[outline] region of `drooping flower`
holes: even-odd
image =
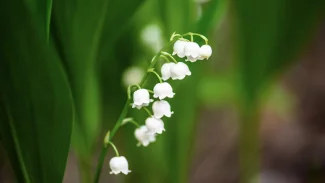
[[[122,172],[122,173],[126,175],[131,172],[128,168],[128,162],[124,156],[116,156],[118,157],[113,157],[110,161],[109,163],[111,170],[110,174],[118,174]]]
[[[195,62],[199,59],[201,58],[199,57],[195,57],[189,56],[184,60],[186,61]]]
[[[165,131],[164,124],[162,120],[160,119],[158,119],[154,117],[151,117],[147,118],[145,123],[148,130],[148,133],[154,134],[159,133],[157,134],[162,134],[163,131]]]
[[[136,90],[133,94],[133,98],[134,102],[132,105],[132,108],[137,108],[139,109],[144,106],[148,106],[150,102],[151,102],[154,100],[150,99],[150,96],[148,90],[144,89],[140,89]]]
[[[172,97],[176,94],[172,92],[174,91],[173,90],[170,84],[166,82],[162,82],[164,83],[159,83],[155,85],[153,90],[154,94],[154,98],[159,98],[161,100],[167,97],[170,98],[174,98]]]
[[[174,113],[171,110],[170,104],[166,101],[165,100],[161,100],[159,101],[155,101],[152,106],[153,114],[155,118],[159,118],[159,119],[163,117],[163,116],[170,117]]]
[[[161,68],[162,79],[165,81],[169,79],[171,76],[171,67],[175,65],[175,63],[165,63]]]
[[[197,43],[193,42],[187,42],[187,44],[186,44],[184,49],[185,51],[185,57],[186,55],[188,60],[189,60],[193,58],[194,59],[198,58],[200,53],[200,47]]]
[[[176,55],[181,58],[185,57],[185,47],[188,42],[182,40],[178,40],[174,43],[173,50],[173,55],[174,55],[178,54]]]
[[[146,147],[147,146],[152,142],[154,142],[156,140],[155,135],[156,134],[148,133],[148,130],[146,126],[144,125],[136,129],[134,134],[135,134],[136,139],[138,140],[140,144]]]
[[[206,59],[208,59],[212,54],[212,50],[211,46],[207,45],[202,45],[204,46],[201,46],[199,54],[200,54],[199,57],[201,60]]]
[[[171,66],[170,71],[171,78],[174,80],[181,80],[185,78],[186,76],[190,76],[191,74],[191,72],[186,64],[182,62],[178,62],[178,63]]]

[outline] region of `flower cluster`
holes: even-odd
[[[200,60],[208,59],[212,53],[211,47],[207,44],[207,39],[202,35],[194,33],[190,33],[182,35],[173,34],[171,41],[177,37],[177,41],[173,44],[173,53],[171,54],[167,52],[161,51],[156,55],[168,61],[161,66],[161,76],[156,72],[154,71],[153,64],[150,65],[147,71],[154,74],[159,79],[159,83],[155,84],[152,90],[145,89],[138,85],[134,85],[130,86],[128,92],[129,100],[133,100],[132,108],[143,109],[147,111],[149,115],[141,127],[136,121],[131,118],[126,118],[122,124],[129,122],[131,122],[137,126],[134,132],[135,137],[138,141],[138,145],[146,147],[151,143],[156,141],[156,136],[163,133],[165,130],[164,123],[162,118],[166,117],[170,118],[174,112],[171,110],[171,106],[167,100],[175,96],[172,86],[166,81],[170,79],[175,80],[183,80],[186,76],[190,76],[191,72],[188,66],[183,62],[178,62],[174,57],[175,54],[180,58],[186,57],[185,62],[193,62]],[[110,164],[112,171],[111,173],[117,174],[121,172],[125,174],[129,174],[128,163],[125,157],[121,156],[118,156],[111,159]],[[197,43],[193,41],[193,36],[200,36],[206,43],[200,47]],[[131,89],[136,86],[138,88],[133,92],[133,96],[131,99]],[[147,108],[152,101],[152,114],[148,108]],[[190,41],[182,37],[187,36],[187,35],[191,36]],[[152,97],[156,99],[156,101],[150,98],[150,93],[152,93]],[[118,154],[116,147],[112,145],[117,154]]]

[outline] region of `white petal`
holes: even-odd
[[[151,134],[149,133],[153,134],[157,133],[161,134],[164,130],[165,132],[164,125],[164,124],[162,120],[161,119],[157,119],[153,117],[150,117],[146,119],[146,126],[148,129],[148,133]]]
[[[199,59],[197,57],[187,56],[187,59],[185,61],[195,62]]]
[[[200,48],[198,44],[194,42],[188,42],[185,46],[185,56],[189,57],[190,56],[194,58],[197,58],[199,56]]]
[[[184,79],[186,76],[186,75],[190,75],[191,73],[188,67],[185,63],[181,62],[178,62],[178,63],[174,65],[170,68],[171,74],[172,79],[175,80],[177,79],[180,80]]]
[[[200,58],[201,58],[205,59],[204,58],[208,59],[212,54],[212,48],[208,45],[205,45],[201,46],[199,54],[200,54]]]
[[[166,101],[164,100],[160,100],[162,101],[157,101],[153,103],[152,108],[155,118],[159,118],[159,119],[164,116],[170,117],[172,113],[171,110],[170,104]]]
[[[135,107],[139,109],[140,108],[143,106],[148,106],[149,104],[152,100],[151,98],[150,100],[150,96],[148,90],[144,89],[140,89],[136,90],[133,94],[133,98],[134,102],[132,106],[134,109]]]
[[[170,84],[166,82],[162,83],[160,83],[156,84],[153,90],[154,92],[154,97],[157,98],[157,96],[160,100],[165,98],[167,97],[172,98],[174,95],[172,88]]]
[[[177,54],[180,58],[183,58],[185,55],[184,51],[185,51],[184,49],[187,42],[186,41],[178,40],[174,43],[173,50],[173,55]]]
[[[176,64],[174,63],[165,63],[162,67],[161,69],[162,79],[165,81],[169,79],[171,74],[170,72],[170,68],[174,65]]]

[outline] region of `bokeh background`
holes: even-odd
[[[0,8],[0,95],[0,183],[18,182],[39,183],[85,183],[92,182],[104,136],[114,125],[127,98],[126,89],[128,84],[138,82],[152,57],[162,48],[174,31],[178,33],[197,32],[206,36],[213,50],[211,59],[188,64],[193,74],[184,80],[171,82],[176,94],[174,99],[170,101],[174,115],[165,121],[166,132],[158,137],[156,142],[145,148],[136,146],[133,125],[125,125],[114,138],[114,142],[122,155],[127,157],[132,173],[126,176],[122,175],[114,176],[109,174],[108,161],[114,154],[110,149],[105,161],[100,182],[161,183],[325,183],[325,1],[317,0],[145,0],[28,0],[12,0],[3,2]],[[128,115],[143,124],[147,113],[132,108]],[[157,82],[155,77],[150,77],[145,86],[150,89]],[[160,60],[156,67],[158,71],[164,61]],[[203,40],[195,39],[199,44],[203,44]]]

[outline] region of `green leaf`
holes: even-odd
[[[83,181],[87,182],[91,181],[91,157],[93,154],[95,144],[100,132],[102,110],[101,106],[102,102],[102,96],[100,95],[98,63],[99,60],[107,62],[111,61],[110,56],[110,52],[114,47],[114,40],[134,12],[143,0],[137,0],[132,2],[116,0],[58,0],[53,2],[53,27],[56,37],[57,47],[60,51],[68,71],[74,97],[77,114],[77,120],[74,126],[73,135],[73,144],[75,151],[79,157],[79,161],[82,173]]]
[[[107,10],[107,14],[105,15],[106,19],[104,24],[103,27],[103,33],[101,38],[100,47],[98,55],[98,61],[103,62],[110,60],[110,56],[111,56],[110,52],[108,52],[108,50],[113,51],[114,47],[116,44],[117,39],[124,33],[125,33],[125,29],[135,13],[145,0],[133,0],[131,1],[111,0],[109,5],[109,9]]]
[[[216,27],[220,24],[221,20],[225,14],[228,5],[228,1],[224,0],[212,0],[207,3],[203,5],[202,6],[202,14],[200,18],[197,23],[197,27],[201,34],[208,34],[210,30],[214,30],[210,28],[214,28]]]
[[[0,7],[0,25],[7,28],[0,30],[0,36],[1,40],[0,47],[0,90],[1,94],[0,103],[0,128],[1,140],[8,154],[18,182],[24,182],[31,183],[38,182],[57,183],[62,181],[65,169],[65,165],[70,145],[70,139],[73,119],[74,117],[71,93],[64,70],[58,57],[46,40],[42,31],[38,30],[39,26],[35,22],[26,5],[22,1],[14,0],[10,0]]]
[[[50,24],[51,20],[52,4],[52,0],[26,0],[24,1],[29,8],[30,11],[33,17],[36,21],[38,21],[39,28],[42,33],[44,33],[44,35],[48,40],[50,36]]]

